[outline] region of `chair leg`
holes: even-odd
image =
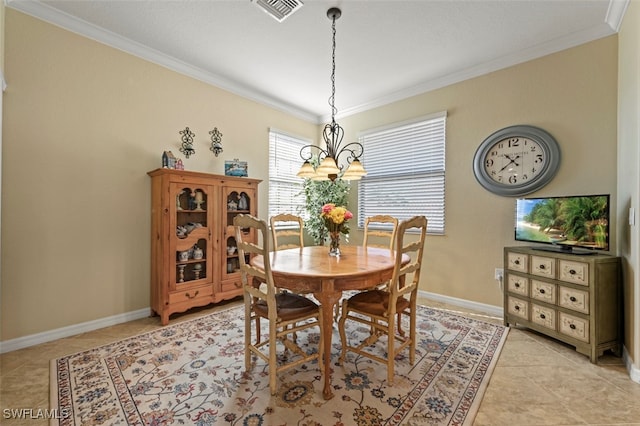
[[[251,351],[248,349],[251,344],[251,302],[245,298],[245,334],[244,338],[245,352],[245,370],[248,371],[251,369]]]
[[[338,363],[342,365],[345,359],[347,347],[347,342],[345,330],[345,323],[347,318],[348,312],[348,300],[346,299],[342,301],[341,314],[338,325],[340,335],[341,343],[341,352]]]
[[[417,302],[415,297],[411,300],[410,308],[411,310],[409,314],[410,316],[410,337],[411,341],[410,346],[410,363],[413,365],[415,361],[416,343],[416,322],[417,324],[416,314]]]
[[[405,332],[402,329],[402,324],[401,317],[402,313],[398,311],[397,315],[397,319],[398,325],[397,323],[397,328],[399,335],[403,337],[405,336]]]
[[[387,380],[389,386],[393,385],[394,375],[395,349],[393,330],[394,330],[394,316],[390,315],[389,318],[388,328],[387,345]]]
[[[323,324],[323,317],[322,310],[323,309],[319,308],[319,315],[318,319],[319,323],[319,333],[318,358],[318,363],[321,374],[324,374],[324,339],[323,341],[324,336],[324,332],[322,324]]]
[[[277,356],[276,352],[277,346],[276,337],[277,331],[275,322],[273,325],[270,321],[269,328],[269,339],[268,343],[269,347],[269,383],[270,391],[271,395],[275,395],[277,391],[276,383],[277,381]]]

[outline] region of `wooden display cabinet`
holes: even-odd
[[[233,298],[242,294],[238,257],[233,228],[233,217],[240,213],[257,215],[257,186],[260,180],[162,168],[147,172],[152,181],[151,259],[151,309],[160,316],[162,324],[167,325],[171,314]]]

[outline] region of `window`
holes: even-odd
[[[300,156],[300,151],[302,147],[311,143],[309,140],[289,135],[270,128],[269,135],[269,190],[268,211],[269,217],[281,213],[298,214],[298,206],[304,205],[305,199],[302,193],[303,180],[295,176],[303,162]]]
[[[394,216],[401,220],[417,215],[425,215],[428,220],[428,233],[433,234],[444,234],[445,135],[446,111],[408,122],[399,123],[363,132],[359,135],[359,141],[364,147],[363,164],[368,173],[359,184],[358,197],[358,226],[362,228],[366,217],[378,214],[382,214]]]

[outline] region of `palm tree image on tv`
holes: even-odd
[[[527,226],[520,227],[519,232],[528,233],[525,239],[536,241],[575,245],[598,248],[607,248],[608,237],[607,233],[608,227],[608,201],[606,196],[586,197],[554,198],[542,199],[532,205],[530,211],[521,218]]]

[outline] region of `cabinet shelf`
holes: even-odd
[[[207,261],[206,257],[201,259],[197,259],[181,260],[176,261],[176,264],[179,265],[185,265],[190,264],[203,263]]]

